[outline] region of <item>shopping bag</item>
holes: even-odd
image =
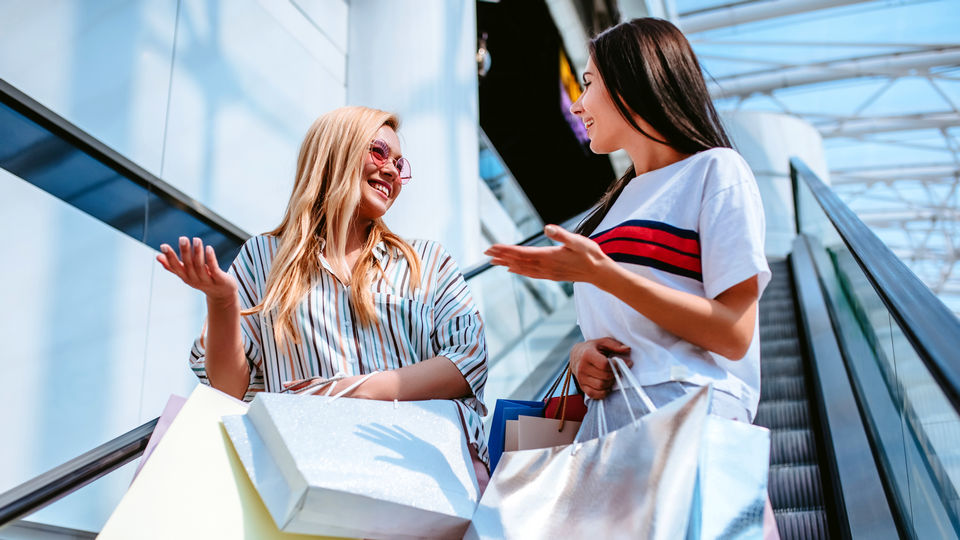
[[[529,450],[571,444],[579,430],[581,422],[565,421],[561,419],[520,416],[516,421],[516,443],[513,450]]]
[[[644,395],[638,382],[619,358],[610,359],[623,397],[631,390],[651,413],[617,430],[607,433],[602,408],[604,402],[598,402],[601,438],[540,451],[508,453],[488,486],[466,537],[473,538],[546,538],[556,534],[574,537],[591,534],[614,538],[761,538],[769,456],[769,430],[706,414],[712,390],[708,386],[693,394],[682,397],[659,409]],[[636,513],[643,503],[636,490],[672,491],[672,497],[655,498],[641,514]],[[622,496],[609,499],[603,489],[620,490]],[[704,406],[693,413],[683,413],[693,402]],[[580,445],[593,454],[578,459]],[[673,463],[674,467],[643,466],[660,462]],[[625,446],[629,444],[640,445],[632,455]],[[523,471],[536,465],[537,473]],[[578,522],[593,521],[581,529]],[[561,516],[559,526],[551,516]],[[646,429],[648,438],[639,436]],[[673,439],[664,445],[664,438]]]
[[[770,436],[768,429],[716,416],[710,415],[705,423],[687,539],[763,539],[763,515],[767,492],[767,482],[769,470]]]
[[[223,417],[224,425],[253,484],[281,531],[371,538],[462,537],[479,499],[479,491],[458,407],[449,400],[390,402],[330,396],[273,394],[257,394],[246,414]]]
[[[569,364],[564,373],[553,384],[548,392],[543,417],[548,418],[559,418],[565,420],[580,422],[584,419],[587,412],[583,394],[579,390],[573,377]],[[552,396],[562,377],[564,381],[560,396]],[[575,394],[569,394],[571,383],[573,380]]]
[[[530,416],[539,417],[543,416],[544,403],[540,401],[526,401],[520,400],[497,399],[493,417],[491,424],[488,445],[489,458],[491,474],[495,469],[506,447],[510,451],[516,449],[516,421],[519,416]]]
[[[247,408],[246,404],[210,387],[199,384],[190,395],[136,478],[104,526],[98,538],[105,540],[152,539],[198,539],[294,539],[307,537],[282,532],[278,529],[250,481],[220,422],[221,416],[244,413]]]
[[[138,474],[152,454],[155,448],[164,435],[186,401],[186,398],[178,395],[170,395],[144,450],[137,468],[134,474],[134,479]]]
[[[532,538],[619,538],[674,539],[685,538],[691,510],[703,429],[709,404],[709,387],[683,397],[620,429],[606,433],[597,439],[544,449],[504,453],[475,513],[465,538]]]
[[[513,421],[507,421],[507,439],[504,446],[504,451],[537,449],[569,444],[573,442],[586,412],[582,394],[569,395],[570,383],[573,378],[569,365],[548,390],[544,405],[543,417],[522,415]],[[552,397],[562,379],[564,383],[559,396]],[[511,440],[515,440],[515,444],[510,444]]]

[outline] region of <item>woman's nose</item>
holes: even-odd
[[[569,109],[570,113],[578,116],[583,110],[581,105],[582,93],[577,99],[577,100],[572,103]]]
[[[386,160],[388,161],[380,168],[380,172],[388,177],[392,181],[399,177],[399,171],[395,163],[390,160]]]

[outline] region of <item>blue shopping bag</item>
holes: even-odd
[[[497,399],[494,414],[491,426],[488,444],[490,467],[491,475],[503,454],[506,422],[510,420],[515,420],[520,416],[528,416],[543,417],[545,403],[541,401],[527,401],[519,400]]]

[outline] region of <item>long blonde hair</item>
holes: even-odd
[[[290,337],[293,343],[299,343],[299,334],[296,330],[295,313],[297,306],[321,272],[320,256],[323,252],[340,275],[349,275],[350,303],[362,325],[376,323],[376,313],[370,288],[375,271],[384,272],[377,264],[373,251],[380,242],[386,243],[388,256],[398,249],[407,260],[411,268],[410,293],[414,292],[420,283],[421,261],[411,246],[389,230],[381,219],[374,219],[353,272],[345,266],[347,237],[361,199],[363,165],[377,131],[384,125],[396,130],[400,123],[396,115],[380,110],[355,106],[336,109],[321,116],[311,125],[300,148],[295,182],[285,214],[279,226],[268,233],[279,238],[279,247],[267,277],[266,290],[261,303],[242,313],[275,312],[274,335],[278,346]]]

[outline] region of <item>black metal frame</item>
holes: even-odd
[[[897,323],[954,407],[960,412],[960,355],[957,351],[957,342],[960,335],[960,321],[883,243],[802,161],[795,158],[790,161],[795,198],[800,180],[805,182]],[[798,221],[801,209],[795,200]]]
[[[161,243],[176,242],[174,234],[201,237],[216,248],[223,266],[228,265],[243,243],[250,235],[210,209],[149,172],[0,78],[0,135],[4,136],[4,148],[0,150],[1,167],[135,239],[158,250]],[[59,174],[56,167],[66,162],[71,174]],[[29,136],[28,142],[19,140],[18,135]],[[50,160],[58,162],[53,164],[44,163]]]

